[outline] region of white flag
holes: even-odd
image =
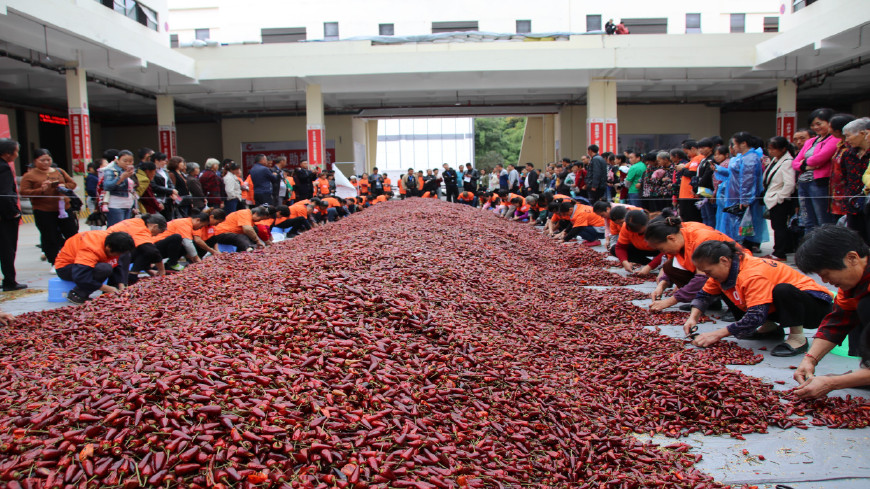
[[[358,194],[357,188],[346,178],[336,164],[333,164],[334,177],[336,188],[336,196],[341,198],[356,197]]]

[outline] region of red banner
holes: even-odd
[[[777,114],[776,125],[776,133],[778,136],[782,136],[786,138],[791,142],[796,128],[796,112],[781,112]]]
[[[11,131],[7,114],[0,114],[0,138],[11,138]]]
[[[73,171],[77,173],[84,173],[86,163],[90,161],[92,157],[91,148],[91,137],[89,117],[89,111],[85,108],[69,108],[69,125],[70,129]]]
[[[597,145],[600,149],[604,144],[604,119],[587,119],[587,145]]]
[[[160,152],[164,153],[169,157],[177,156],[178,153],[177,148],[177,131],[175,125],[167,125],[165,126],[159,126],[159,142]]]
[[[287,160],[287,168],[297,168],[302,160],[308,160],[311,165],[311,160],[308,158],[307,141],[290,141],[283,142],[242,143],[241,148],[243,173],[246,175],[253,164],[254,158],[257,154],[264,154],[271,160],[279,156],[284,156]],[[330,170],[336,157],[334,140],[325,141],[325,155],[326,171]],[[313,166],[309,167],[313,170]]]
[[[605,144],[602,152],[604,151],[616,153],[618,148],[617,125],[617,119],[607,119],[605,125]]]
[[[307,146],[309,167],[313,170],[316,168],[323,170],[324,166],[323,154],[324,150],[323,139],[323,130],[322,126],[309,125],[307,129]]]

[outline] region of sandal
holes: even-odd
[[[791,357],[799,355],[808,352],[808,340],[803,345],[795,349],[785,342],[778,345],[771,351],[771,356],[784,357]]]

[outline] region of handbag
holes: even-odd
[[[79,212],[83,206],[83,202],[80,197],[71,190],[66,188],[60,189],[60,190],[65,196],[69,198],[70,212]]]
[[[737,216],[741,216],[744,214],[744,210],[740,209],[740,204],[734,204],[734,205],[727,207],[724,208],[723,211],[730,214]]]

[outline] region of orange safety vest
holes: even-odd
[[[253,202],[254,200],[254,195],[253,184],[250,175],[248,175],[244,182],[248,186],[248,190],[242,190],[242,199],[246,201]],[[237,176],[236,177],[242,185],[242,180]]]
[[[384,178],[383,184],[383,188],[384,192],[390,192],[392,191],[391,186],[391,180],[388,178]]]

